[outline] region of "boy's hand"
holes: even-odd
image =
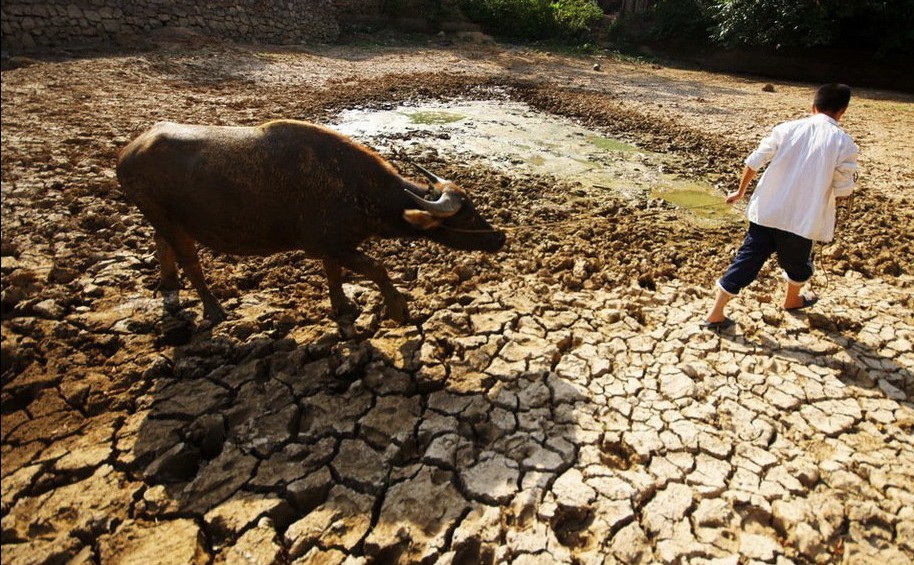
[[[756,175],[756,171],[747,166],[744,166],[738,190],[728,193],[726,200],[726,204],[732,204],[743,197],[745,194],[749,185]]]

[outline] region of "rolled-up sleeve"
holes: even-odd
[[[857,161],[858,149],[855,144],[842,158],[835,170],[832,180],[832,188],[836,197],[847,197],[852,193],[856,185],[857,171]]]
[[[744,164],[753,170],[758,171],[772,160],[777,151],[779,145],[778,141],[777,128],[762,140],[757,149],[746,158]]]

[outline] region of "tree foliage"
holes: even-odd
[[[716,26],[712,38],[727,44],[802,47],[823,46],[891,52],[910,48],[914,42],[914,0],[881,1],[871,0],[798,0],[791,2],[776,0],[723,0],[712,3],[711,9]]]
[[[749,45],[806,46],[827,44],[830,39],[830,30],[828,12],[824,4],[815,0],[802,0],[790,2],[779,0],[729,0],[715,3],[710,8],[716,25],[714,38],[724,43]]]
[[[603,13],[594,0],[461,0],[461,9],[471,19],[482,24],[490,32],[498,35],[522,39],[543,39],[557,37],[571,38],[580,36],[589,30],[603,18]]]
[[[871,51],[883,54],[914,54],[914,0],[726,0],[657,0],[649,11],[622,18],[615,26],[614,36],[623,40],[655,40],[672,42],[713,43],[732,46],[805,47],[819,46]]]

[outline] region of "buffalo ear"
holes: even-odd
[[[422,210],[408,209],[403,212],[403,218],[408,222],[414,226],[425,230],[437,227],[441,224],[441,220],[430,213]]]

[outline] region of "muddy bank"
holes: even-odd
[[[601,59],[602,72],[592,71],[592,61],[505,47],[334,47],[305,51],[211,45],[38,63],[2,74],[3,544],[9,562],[148,560],[151,556],[171,562],[333,563],[338,562],[669,562],[740,558],[764,562],[906,561],[912,558],[914,379],[911,258],[910,136],[905,133],[914,103],[900,94],[860,91],[845,124],[863,148],[860,192],[844,216],[837,243],[822,248],[814,287],[824,296],[816,310],[794,317],[778,308],[780,281],[773,267],[733,307],[738,327],[721,335],[697,330],[713,281],[739,243],[741,223],[706,226],[659,198],[621,199],[555,174],[520,173],[457,159],[407,136],[412,158],[469,190],[483,215],[510,232],[509,246],[496,256],[450,252],[426,242],[380,241],[367,244],[410,298],[412,321],[400,327],[381,319],[377,289],[361,278],[347,277],[345,290],[363,309],[352,325],[332,321],[320,266],[297,252],[266,258],[235,258],[202,252],[205,272],[231,319],[211,331],[200,326],[200,304],[188,288],[179,313],[163,313],[150,227],[119,191],[112,170],[117,150],[156,120],[249,125],[280,117],[329,122],[343,110],[498,95],[670,157],[669,174],[708,179],[722,193],[735,183],[741,159],[775,122],[805,112],[811,85],[777,84],[772,94],[752,80]],[[409,169],[394,150],[381,150],[404,172]]]

